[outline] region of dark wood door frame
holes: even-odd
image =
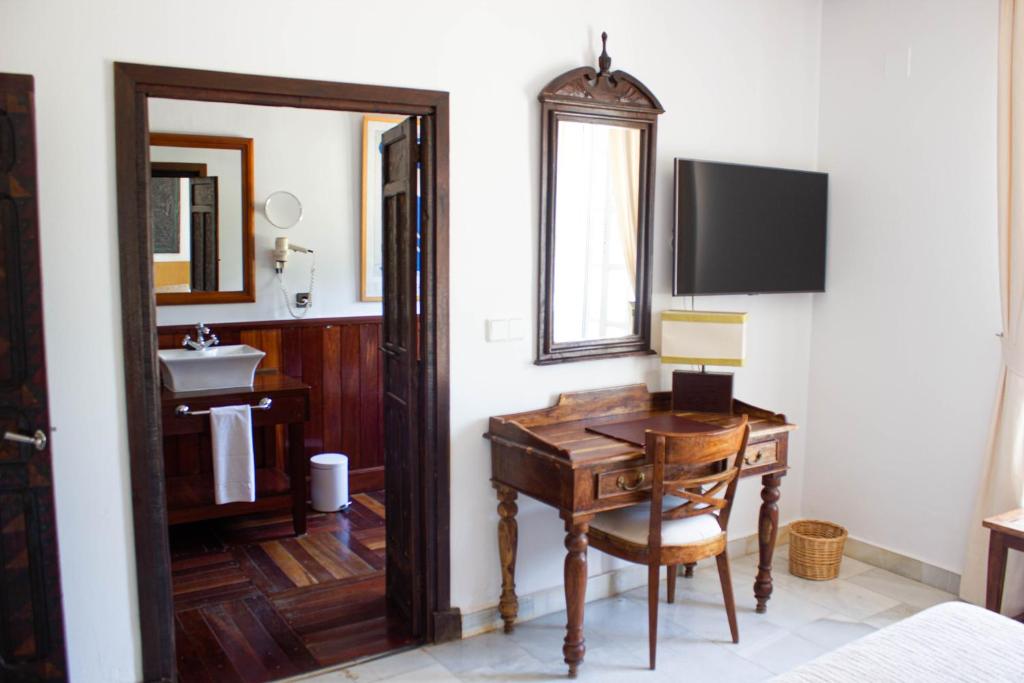
[[[149,227],[148,97],[425,116],[436,122],[429,134],[436,173],[423,186],[425,200],[432,200],[434,215],[433,228],[421,236],[420,388],[421,414],[419,440],[423,481],[420,529],[424,556],[427,640],[439,641],[459,636],[461,626],[458,610],[450,607],[449,498],[448,198],[449,194],[449,97],[447,92],[249,75],[122,63],[115,63],[115,125],[124,363],[133,506],[134,532],[144,676],[145,681],[172,681],[175,675],[174,628],[161,436],[156,314],[153,294],[152,237]]]

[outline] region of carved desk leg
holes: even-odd
[[[772,574],[772,563],[778,528],[778,509],[777,502],[780,496],[781,473],[762,476],[762,487],[761,497],[763,502],[760,509],[759,522],[759,561],[758,570],[754,585],[754,593],[757,601],[756,613],[766,613],[766,604],[770,597],[773,589]]]
[[[566,635],[563,647],[564,661],[569,667],[569,678],[576,678],[578,668],[583,662],[585,651],[585,641],[583,633],[584,613],[587,579],[587,558],[589,521],[573,521],[566,519],[567,534],[565,541],[567,552],[564,568],[564,584],[568,617]]]
[[[504,622],[504,633],[512,633],[518,612],[518,600],[515,590],[515,575],[518,534],[518,527],[516,516],[518,509],[516,503],[517,493],[514,489],[497,484],[499,522],[498,527],[498,535],[502,580],[502,589],[499,605],[499,611]]]

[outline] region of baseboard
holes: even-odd
[[[728,552],[730,557],[739,557],[759,552],[759,539],[758,534],[754,533],[747,536],[733,539],[728,542]],[[789,522],[779,526],[776,543],[776,547],[782,546],[789,543]]]
[[[384,466],[349,471],[349,490],[351,495],[372,491],[376,491],[385,488],[385,483]]]
[[[647,585],[647,570],[645,565],[631,565],[607,573],[589,577],[586,590],[587,602],[603,599]],[[518,595],[519,607],[517,624],[565,610],[564,588],[560,585],[525,595]],[[497,605],[461,615],[462,639],[502,628],[503,623]],[[757,533],[745,537],[735,538],[728,542],[728,552],[731,558],[747,555],[759,549]],[[788,543],[788,524],[780,526],[776,546]]]
[[[961,576],[953,572],[853,537],[848,537],[844,549],[844,555],[860,561],[886,570],[904,577],[956,595],[959,594]]]

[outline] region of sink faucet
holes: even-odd
[[[219,339],[215,334],[211,334],[211,330],[205,324],[200,322],[195,326],[196,334],[196,338],[194,341],[190,335],[186,335],[183,340],[182,346],[188,349],[203,351],[219,343]],[[210,335],[208,338],[203,335]]]

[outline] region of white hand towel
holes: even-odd
[[[212,407],[210,413],[215,499],[216,504],[236,502],[255,502],[255,467],[252,434],[251,410],[249,405]]]

